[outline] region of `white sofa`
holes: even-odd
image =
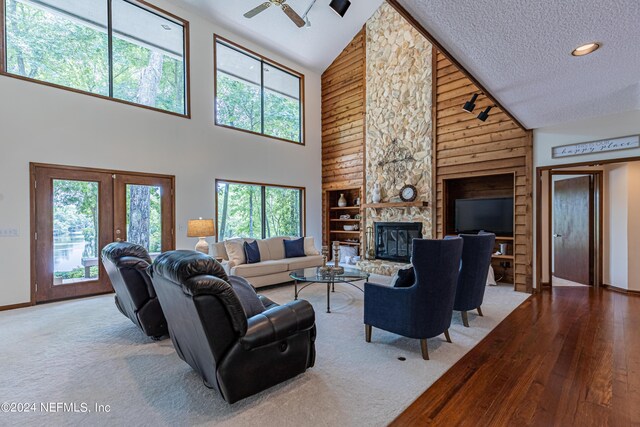
[[[245,277],[255,288],[292,281],[289,275],[294,270],[317,267],[322,265],[322,257],[315,246],[313,237],[305,237],[304,247],[306,257],[285,258],[284,240],[297,239],[288,237],[275,237],[263,240],[257,239],[231,239],[220,243],[216,243],[211,246],[212,256],[216,258],[222,258],[222,264],[228,274]],[[260,263],[247,264],[243,245],[245,241],[250,243],[257,240],[261,259]]]

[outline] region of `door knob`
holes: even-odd
[[[553,235],[554,238],[558,238],[563,236],[555,233]]]

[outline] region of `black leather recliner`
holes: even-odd
[[[189,364],[203,379],[205,385],[210,388],[216,387],[227,402],[233,403],[294,377],[314,365],[315,357],[315,314],[309,302],[299,300],[280,306],[262,297],[266,310],[248,319],[242,306],[222,266],[210,257],[195,251],[172,251],[160,255],[148,270],[168,321],[170,336],[179,357]]]
[[[159,339],[168,334],[167,323],[149,276],[146,271],[152,261],[146,249],[139,245],[127,242],[114,242],[104,247],[102,251],[102,261],[115,291],[115,302],[118,309],[143,331],[146,335],[154,339]]]

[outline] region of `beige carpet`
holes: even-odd
[[[0,413],[0,425],[132,425],[318,426],[386,425],[529,296],[505,287],[487,287],[483,309],[485,317],[470,315],[471,328],[462,327],[459,314],[455,314],[451,331],[452,345],[439,338],[429,339],[430,361],[421,360],[419,342],[374,329],[372,344],[364,342],[363,313],[363,293],[344,285],[337,285],[332,302],[332,314],[325,313],[325,287],[313,284],[301,294],[316,307],[317,322],[316,366],[294,379],[233,405],[226,404],[216,391],[205,388],[200,379],[176,354],[170,341],[152,342],[140,333],[130,321],[118,312],[111,295],[51,304],[0,313],[0,402],[37,403],[36,413]],[[43,413],[40,402],[76,404],[78,412]],[[292,299],[293,286],[284,286],[263,293],[281,304]],[[109,413],[94,413],[95,404],[109,405]],[[83,413],[82,402],[93,412]],[[371,281],[383,282],[387,278],[375,277]]]

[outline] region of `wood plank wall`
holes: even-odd
[[[323,223],[325,227],[323,234],[323,244],[327,244],[327,202],[326,191],[349,188],[363,188],[364,178],[366,85],[366,31],[364,27],[322,75],[322,150],[323,196]]]
[[[498,108],[492,110],[488,120],[484,123],[476,119],[477,114],[489,105],[493,105],[487,98],[481,95],[478,99],[474,115],[461,110],[464,103],[471,98],[472,94],[481,92],[466,75],[440,52],[434,52],[436,112],[434,130],[436,148],[434,152],[436,183],[436,229],[437,237],[442,238],[444,234],[443,214],[444,210],[443,187],[443,180],[475,176],[511,173],[515,174],[515,237],[514,246],[515,262],[514,277],[516,289],[522,291],[532,290],[532,171],[532,132],[523,129]]]
[[[364,175],[365,109],[366,97],[366,35],[364,27],[322,75],[322,140],[323,190],[356,187],[362,186]]]

